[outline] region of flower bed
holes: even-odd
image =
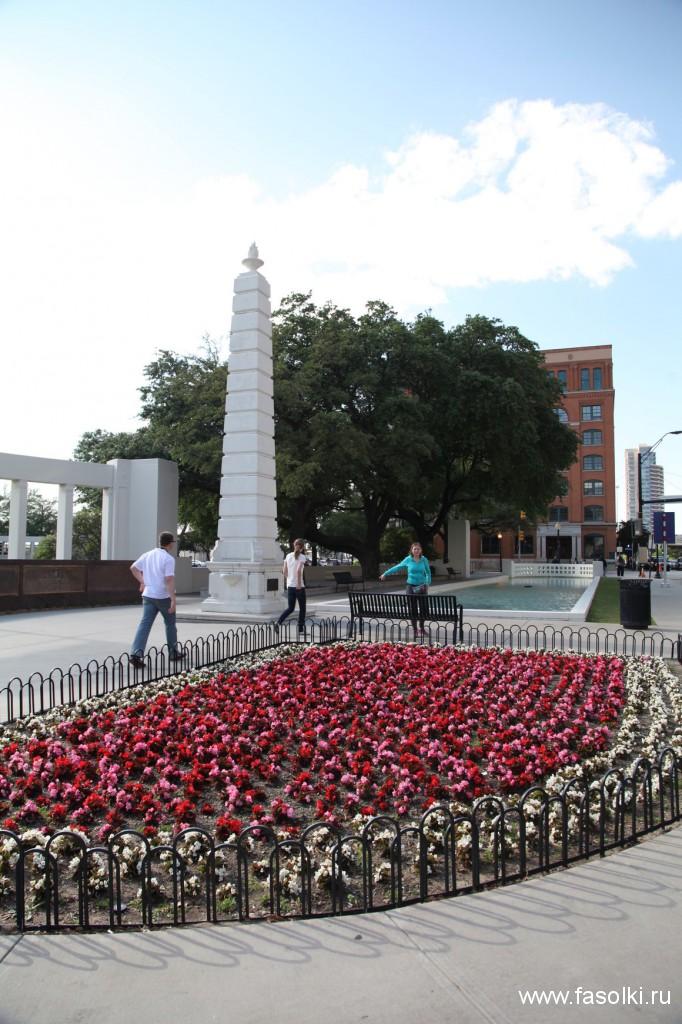
[[[24,834],[24,845],[53,849],[48,835],[66,827],[76,836],[59,840],[54,852],[71,859],[71,873],[79,872],[85,846],[104,842],[122,826],[137,828],[146,839],[117,840],[135,877],[145,850],[166,846],[182,828],[202,827],[229,842],[249,823],[276,829],[281,838],[294,837],[312,820],[323,822],[315,880],[322,886],[330,872],[329,851],[339,829],[357,830],[376,814],[410,822],[435,805],[465,815],[475,799],[493,793],[512,803],[534,783],[555,791],[579,771],[594,778],[615,765],[626,767],[639,754],[654,756],[668,741],[680,752],[680,685],[659,660],[501,650],[356,643],[276,652],[245,659],[237,670],[186,674],[161,683],[93,700],[0,731],[0,818],[6,830]],[[9,838],[0,843],[0,889],[9,891],[16,842]],[[99,854],[89,858],[88,887],[92,897],[108,885],[106,867]],[[182,860],[192,851],[205,868],[207,847],[198,832],[183,838]],[[36,853],[32,897],[39,900],[46,869]],[[273,868],[253,856],[252,873],[267,882]],[[236,880],[226,867],[224,901],[229,905]],[[390,881],[390,860],[383,860],[376,882]],[[432,853],[443,853],[443,824],[441,820]],[[201,876],[195,875],[188,896],[202,896]],[[532,818],[541,808],[529,805],[528,837],[533,840]],[[291,880],[290,895],[298,895],[301,885]],[[156,896],[164,888],[156,877]]]

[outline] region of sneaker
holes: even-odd
[[[271,624],[272,627],[275,634],[279,634],[280,626],[280,624],[278,620],[274,620]]]
[[[170,660],[175,662],[187,660],[188,656],[188,652],[177,650],[170,654]]]
[[[145,661],[143,656],[139,654],[133,654],[129,656],[129,660],[132,665],[137,668],[143,668],[145,664]]]

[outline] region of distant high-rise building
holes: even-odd
[[[656,455],[648,445],[641,445],[636,449],[627,449],[625,453],[626,463],[626,512],[628,520],[639,519],[640,496],[639,491],[639,456],[641,457],[642,519],[644,527],[650,534],[653,530],[653,511],[664,511],[664,504],[654,500],[664,496],[664,468],[656,463]]]
[[[643,504],[643,523],[645,528],[649,533],[653,533],[653,515],[655,511],[665,511],[663,502],[654,500],[664,497],[664,471],[662,466],[656,464],[656,454],[652,453],[642,460],[642,501],[654,503]],[[645,451],[649,452],[648,446]]]
[[[626,496],[626,519],[629,521],[637,519],[638,515],[639,494],[638,483],[638,462],[637,457],[638,453],[637,449],[632,448],[625,451],[625,474]]]

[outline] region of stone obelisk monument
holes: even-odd
[[[282,550],[277,542],[271,313],[269,283],[258,270],[263,264],[253,243],[243,264],[246,269],[235,280],[231,326],[218,531],[218,539],[209,564],[209,596],[202,602],[202,611],[244,621],[259,620],[277,615],[283,610]]]

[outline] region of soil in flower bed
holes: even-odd
[[[626,697],[622,659],[549,653],[384,644],[351,644],[309,648],[297,656],[277,657],[251,668],[177,678],[147,689],[88,702],[57,721],[54,715],[7,735],[0,751],[0,821],[11,831],[35,830],[45,835],[68,826],[100,845],[122,827],[138,829],[155,847],[185,827],[202,826],[226,842],[248,824],[261,823],[293,838],[313,819],[345,830],[377,814],[414,822],[434,804],[447,804],[460,813],[484,793],[511,797],[607,750],[619,725]],[[374,875],[380,894],[390,885],[390,830],[377,826],[377,865]],[[251,866],[256,904],[268,898],[269,861],[258,857],[256,836]],[[324,863],[335,836],[322,825],[318,834],[321,872],[315,879],[316,907],[326,901]],[[224,889],[217,900],[228,917],[233,910],[236,869],[225,850]],[[205,869],[207,848],[197,833],[189,836],[181,854]],[[125,891],[133,907],[139,895],[131,893],[142,848],[132,846],[130,878]],[[187,893],[189,903],[203,898],[202,872],[198,867]],[[349,880],[357,869],[358,850],[350,843],[343,857]],[[99,872],[100,888],[90,885],[94,912],[106,872]],[[434,815],[434,852],[444,827]],[[164,862],[168,875],[174,858],[161,853],[154,870]],[[78,842],[64,842],[63,857],[77,853]],[[402,879],[407,890],[415,886],[416,870]],[[293,880],[288,891],[294,904],[300,893]],[[161,903],[171,898],[162,886],[155,894]]]

